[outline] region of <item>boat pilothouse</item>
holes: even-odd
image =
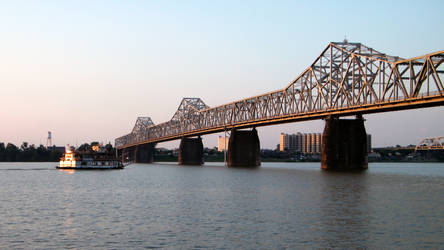
[[[121,161],[116,158],[112,152],[102,145],[96,145],[91,147],[91,149],[76,150],[68,146],[66,149],[64,154],[60,160],[59,165],[55,168],[62,169],[121,169],[124,167]]]

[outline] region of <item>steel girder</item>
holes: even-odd
[[[338,42],[331,42],[316,60],[302,73],[284,89],[210,108],[198,98],[184,98],[170,121],[156,125],[150,126],[127,135],[117,138],[115,142],[117,149],[143,143],[156,142],[176,139],[181,137],[222,131],[228,128],[257,126],[308,119],[320,119],[332,114],[337,115],[347,115],[361,113],[383,112],[388,111],[440,105],[444,104],[444,88],[443,84],[444,66],[444,51],[437,52],[409,59],[386,55],[360,43]]]

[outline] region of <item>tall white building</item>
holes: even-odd
[[[288,134],[281,133],[280,136],[279,152],[280,150],[281,152],[286,150],[286,149],[288,150],[289,145],[289,141]]]
[[[296,152],[317,154],[321,153],[322,147],[322,133],[304,133],[290,134],[280,133],[280,140],[279,151],[285,151]],[[367,133],[367,146],[368,152],[371,152],[371,135]]]
[[[321,153],[322,135],[321,133],[307,133],[287,134],[281,133],[280,138],[280,151],[286,151],[306,153]]]

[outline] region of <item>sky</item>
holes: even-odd
[[[283,88],[314,61],[331,41],[342,41],[345,37],[351,42],[359,42],[387,54],[408,58],[422,55],[444,49],[443,17],[444,1],[369,1],[361,3],[354,1],[97,1],[20,1],[0,1],[0,142],[46,144],[47,130],[53,133],[53,144],[62,146],[67,144],[76,145],[86,142],[98,141],[106,143],[131,131],[138,116],[150,116],[156,124],[170,120],[183,97],[198,97],[211,107]],[[366,131],[371,134],[373,147],[416,144],[424,137],[443,136],[444,107],[431,108],[366,115]],[[281,133],[322,132],[325,123],[319,120],[258,128],[262,148],[275,148]],[[219,133],[203,137],[204,147],[215,147]],[[176,148],[178,141],[158,144],[158,147]]]

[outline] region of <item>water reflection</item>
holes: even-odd
[[[62,207],[62,215],[60,216],[64,217],[63,224],[63,234],[69,238],[73,238],[76,232],[76,228],[74,227],[73,226],[73,219],[72,217],[74,212],[73,207],[73,190],[74,192],[73,185],[73,180],[72,178],[68,178],[64,181],[63,186],[63,198],[64,196]],[[62,172],[71,175],[75,173],[75,170],[65,169],[63,170],[59,170]]]
[[[74,174],[75,172],[75,170],[71,169],[59,169],[59,171],[65,173],[70,174]]]
[[[320,176],[320,191],[319,202],[320,206],[319,217],[322,241],[325,245],[322,247],[333,248],[368,248],[369,223],[368,216],[369,213],[368,204],[367,172],[361,172],[346,173],[340,172],[329,172],[323,171]]]

